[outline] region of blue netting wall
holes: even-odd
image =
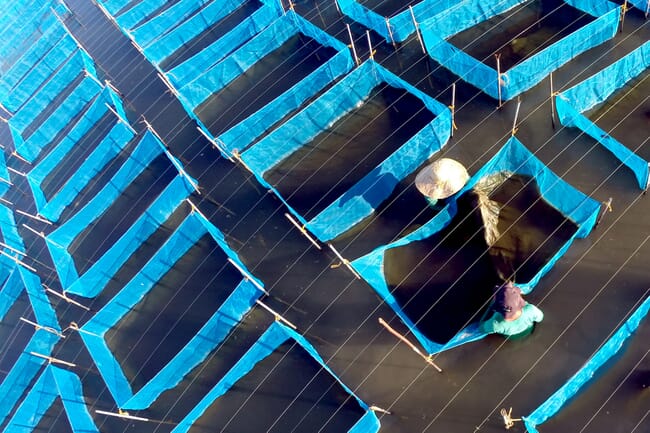
[[[75,43],[60,25],[54,25],[27,51],[20,58],[0,79],[0,101],[9,112],[15,113],[36,91],[65,61],[77,48]]]
[[[650,185],[650,175],[649,162],[637,155],[630,149],[607,133],[586,117],[582,113],[605,101],[616,91],[635,78],[647,74],[650,67],[650,41],[596,74],[568,90],[563,92],[556,97],[556,102],[558,117],[563,125],[579,128],[600,143],[625,165],[633,171],[641,189],[647,190]]]
[[[0,197],[4,196],[4,195],[9,189],[11,185],[11,178],[7,168],[6,161],[4,153],[0,153]]]
[[[189,59],[169,71],[169,78],[176,83],[184,83],[199,75],[206,69],[212,67],[244,42],[248,41],[283,14],[278,2],[268,0],[265,5],[245,19],[229,32]],[[201,13],[193,17],[160,38],[150,45],[144,47],[144,51],[147,56],[154,64],[158,64],[182,46],[188,43],[202,31],[221,20],[234,9],[242,4],[244,0],[230,0],[220,4],[207,6]]]
[[[266,55],[279,47],[291,37],[299,33],[312,38],[322,45],[334,48],[339,52],[305,78],[261,109],[228,131],[220,139],[230,151],[252,141],[293,110],[299,107],[309,98],[338,77],[352,69],[353,64],[348,47],[291,11],[278,19],[243,46],[214,66],[190,81],[182,83],[175,83],[180,93],[179,99],[190,115],[196,118],[193,110],[214,93],[222,89]],[[242,137],[238,143],[232,143],[229,137]],[[203,68],[200,64],[196,68]]]
[[[198,218],[196,213],[190,213],[165,243],[140,271],[106,306],[84,325],[81,335],[87,347],[118,406],[125,409],[146,409],[166,390],[174,387],[218,345],[251,308],[263,293],[247,280],[243,279],[202,328],[171,361],[134,395],[132,389],[119,364],[111,352],[104,338],[105,333],[113,327],[139,303],[156,284],[195,243],[204,235],[215,230],[214,225],[209,231],[202,218]],[[224,245],[223,234],[214,239],[220,245]]]
[[[2,423],[17,403],[46,360],[30,354],[32,352],[47,356],[51,354],[53,348],[59,340],[59,336],[44,329],[37,329],[13,366],[0,385],[0,393],[3,397],[0,401],[0,424]],[[60,333],[61,330],[54,311],[41,285],[40,279],[34,274],[20,266],[16,265],[0,289],[0,320],[2,320],[13,304],[23,292],[27,293],[31,309],[35,318],[34,322],[43,327]],[[7,230],[2,230],[4,235]]]
[[[263,178],[264,174],[294,152],[305,145],[336,121],[367,99],[373,90],[384,83],[396,88],[404,89],[418,97],[436,118],[412,137],[388,158],[313,219],[307,221],[294,210],[291,211],[320,239],[326,241],[345,231],[369,215],[388,197],[399,182],[445,145],[451,134],[451,113],[447,107],[402,80],[373,61],[368,61],[351,73],[303,110],[244,153],[242,157],[261,183],[279,195],[278,191]]]
[[[57,18],[53,11],[63,19],[71,14],[66,5],[56,0],[27,2],[23,1],[14,2],[14,13],[3,13],[0,39],[0,71],[5,72],[25,52],[53,25],[59,25]]]
[[[125,120],[125,113],[119,95],[106,86],[102,92],[93,102],[77,121],[73,128],[26,176],[33,193],[38,213],[51,221],[57,221],[63,211],[77,196],[83,189],[134,137],[134,132],[129,126],[116,118],[115,124],[76,171],[72,173],[65,183],[48,201],[42,191],[41,184],[63,159],[96,124],[102,117],[110,112],[109,105]]]
[[[502,71],[499,78],[497,71],[481,62],[450,43],[447,39],[481,22],[521,4],[523,0],[511,0],[488,3],[478,0],[467,0],[423,22],[421,26],[421,31],[428,54],[439,63],[464,80],[480,89],[495,99],[499,97],[498,81],[500,83],[502,100],[508,100],[533,87],[552,72],[583,52],[615,36],[617,30],[621,11],[621,7],[607,1],[585,0],[565,0],[566,3],[595,17],[595,20],[550,46],[540,51],[506,71]]]
[[[336,0],[342,13],[349,17],[353,20],[373,30],[385,38],[387,42],[404,42],[415,30],[415,26],[413,22],[413,18],[409,9],[403,11],[392,16],[384,16],[363,5],[357,0]],[[413,13],[417,22],[420,23],[458,3],[447,0],[423,0],[413,5]]]
[[[115,15],[128,5],[132,0],[101,0],[101,3],[111,15]]]
[[[643,302],[643,303],[616,332],[587,362],[581,369],[577,372],[559,389],[528,416],[523,419],[529,433],[538,433],[537,427],[553,416],[587,384],[593,378],[600,368],[619,352],[626,341],[635,331],[650,309],[650,297]]]
[[[198,420],[203,413],[211,404],[235,385],[237,381],[251,371],[258,362],[265,358],[286,341],[293,340],[310,354],[312,358],[326,370],[359,404],[367,412],[355,426],[347,432],[352,433],[373,433],[379,430],[379,421],[374,414],[362,400],[340,380],[326,364],[310,343],[302,336],[289,328],[275,321],[267,330],[225,375],[175,428],[172,433],[185,433],[191,428],[192,424]]]
[[[4,431],[6,433],[30,433],[34,431],[40,421],[58,396],[63,405],[66,416],[73,433],[99,433],[86,406],[83,396],[82,384],[78,376],[72,372],[49,365],[43,372],[19,407]]]
[[[640,10],[646,13],[647,15],[650,11],[650,0],[629,0],[630,3]]]
[[[68,249],[77,236],[104,213],[121,193],[154,158],[163,153],[162,148],[151,134],[147,133],[129,158],[112,179],[91,201],[65,223],[47,236],[46,243],[50,252],[63,288],[71,293],[91,297],[100,292],[112,276],[128,258],[171,214],[193,189],[184,176],[176,176],[126,233],[98,260],[81,276],[77,273],[73,258]]]
[[[2,241],[11,248],[3,249],[3,250],[12,255],[11,249],[13,249],[21,252],[25,252],[25,247],[22,238],[19,234],[16,225],[14,215],[11,209],[1,204],[0,205],[0,230],[2,237]],[[2,266],[3,275],[0,281],[5,281],[6,275],[13,270],[16,264],[13,260],[3,255],[0,255],[0,263]]]
[[[543,277],[565,253],[575,238],[582,238],[587,236],[594,226],[600,209],[600,204],[572,187],[561,179],[532,154],[521,142],[513,136],[497,154],[474,175],[454,198],[458,197],[470,189],[481,179],[491,174],[506,171],[529,176],[535,179],[542,195],[545,200],[578,226],[578,230],[539,271],[529,282],[517,282],[524,293],[529,293]],[[456,214],[457,210],[456,202],[452,199],[449,204],[427,223],[412,233],[390,244],[379,247],[367,255],[352,262],[352,266],[363,276],[385,301],[401,318],[429,353],[437,353],[459,345],[479,339],[486,335],[479,330],[478,324],[472,324],[460,332],[447,343],[443,345],[432,341],[419,331],[416,324],[407,316],[394,297],[384,275],[384,259],[386,250],[398,247],[433,236],[447,226]]]
[[[17,152],[27,160],[32,163],[47,145],[51,143],[54,139],[103,88],[97,79],[93,62],[84,51],[78,50],[48,81],[45,85],[34,94],[9,121],[9,125]],[[44,110],[70,85],[81,75],[86,74],[83,78],[47,118],[30,134],[25,131]]]

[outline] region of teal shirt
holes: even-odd
[[[541,322],[544,316],[542,311],[534,305],[527,303],[522,310],[522,314],[516,320],[510,321],[506,321],[504,317],[501,313],[496,312],[487,320],[481,324],[481,331],[488,333],[498,333],[507,336],[511,336],[520,334],[528,330],[533,326],[535,322]]]

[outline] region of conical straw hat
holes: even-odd
[[[433,199],[444,199],[454,194],[463,188],[469,178],[469,176],[464,166],[457,161],[449,158],[441,158],[421,170],[417,175],[415,180],[415,184],[418,190],[423,194]]]

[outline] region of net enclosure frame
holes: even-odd
[[[26,177],[34,198],[38,213],[49,220],[54,222],[58,221],[63,212],[75,199],[89,182],[102,171],[111,160],[120,154],[131,140],[135,137],[135,132],[126,119],[126,114],[120,98],[110,87],[106,86],[75,123],[71,130],[28,172]],[[61,163],[66,156],[82,143],[86,136],[106,115],[115,117],[112,127],[101,138],[92,151],[81,164],[52,195],[48,200],[45,195],[42,184]]]
[[[478,322],[471,323],[444,344],[432,341],[419,330],[416,322],[407,315],[393,295],[384,275],[384,263],[386,251],[434,236],[450,224],[457,212],[456,199],[469,190],[486,176],[504,171],[532,177],[536,181],[543,199],[577,226],[577,231],[529,281],[516,283],[523,293],[530,293],[543,277],[566,252],[575,239],[586,238],[595,225],[601,208],[601,204],[579,191],[563,180],[553,172],[521,143],[516,137],[512,137],[505,144],[466,184],[459,192],[452,196],[448,204],[428,222],[410,234],[389,244],[378,247],[368,254],[353,261],[351,265],[373,288],[392,309],[415,336],[429,354],[435,354],[463,344],[479,340],[487,335],[479,329]]]
[[[646,317],[650,308],[650,298],[647,298],[600,348],[571,378],[529,415],[522,418],[528,433],[539,433],[537,427],[558,413],[564,406],[572,401],[604,367],[603,366],[619,353],[629,338],[631,338],[641,323]]]
[[[26,396],[5,428],[4,433],[28,433],[34,431],[45,414],[58,396],[61,400],[66,417],[73,433],[100,433],[91,416],[84,400],[81,380],[75,373],[49,364],[43,371]]]
[[[403,42],[416,31],[415,19],[418,24],[447,9],[457,3],[446,0],[422,0],[412,5],[413,16],[409,8],[390,16],[385,16],[364,5],[358,0],[335,0],[342,13],[354,21],[374,31],[385,39],[389,43],[399,43]]]
[[[198,211],[193,208],[191,212],[153,256],[142,268],[95,316],[82,326],[81,336],[89,352],[117,405],[123,409],[146,409],[165,391],[174,387],[195,367],[205,360],[208,356],[243,318],[265,292],[261,281],[252,276],[233,250],[228,245],[223,234]],[[190,340],[157,374],[135,393],[122,368],[107,343],[105,334],[114,327],[154,289],[157,284],[176,264],[204,235],[209,235],[242,274],[242,279],[196,334]],[[225,266],[232,266],[226,261]]]
[[[365,414],[349,429],[347,433],[376,433],[380,427],[380,422],[373,410],[349,388],[341,380],[329,367],[311,344],[301,335],[292,329],[277,321],[270,325],[264,333],[220,380],[171,432],[174,433],[187,433],[204,412],[220,397],[225,394],[242,378],[254,368],[256,364],[268,356],[285,342],[292,341],[306,351],[312,359],[331,375],[334,380],[339,383],[348,394],[355,399]]]
[[[452,125],[451,112],[449,108],[406,82],[372,60],[368,60],[349,74],[320,97],[267,136],[242,153],[241,157],[261,184],[274,192],[303,225],[323,241],[332,239],[350,228],[372,213],[388,197],[399,182],[419,167],[422,163],[442,149],[450,138]],[[311,142],[315,137],[367,99],[372,90],[384,84],[407,91],[422,101],[427,110],[434,114],[435,118],[403,144],[386,159],[317,215],[308,221],[294,209],[275,187],[265,180],[264,174],[280,163],[294,152]],[[383,173],[391,173],[390,180],[377,181]]]
[[[100,293],[111,278],[134,252],[144,243],[155,230],[163,224],[194,190],[196,183],[182,168],[181,163],[174,158],[151,132],[147,131],[142,137],[129,157],[112,178],[87,204],[63,224],[45,237],[45,241],[64,292],[86,297],[93,297]],[[170,159],[170,164],[178,173],[131,226],[93,265],[80,275],[76,268],[74,258],[68,249],[79,235],[103,215],[121,194],[154,159],[164,154]]]
[[[488,2],[477,0],[465,0],[421,23],[421,32],[428,55],[438,63],[459,77],[495,99],[507,101],[536,85],[551,73],[580,54],[614,37],[617,33],[621,14],[621,7],[608,1],[584,0],[563,0],[563,2],[594,17],[593,21],[533,55],[506,71],[498,71],[465,52],[448,41],[453,36],[475,25],[507,11],[530,0],[503,0]]]
[[[36,326],[34,332],[11,369],[0,384],[0,393],[3,397],[0,403],[0,425],[4,422],[34,379],[46,360],[31,354],[33,352],[46,356],[50,356],[54,347],[60,341],[61,329],[54,310],[47,297],[38,276],[20,265],[11,261],[3,255],[0,261],[0,269],[2,273],[2,283],[0,287],[0,322],[4,319],[13,305],[22,294],[26,293]],[[0,205],[0,230],[2,234],[3,242],[16,251],[25,252],[24,243],[17,230],[14,217],[12,211],[4,205]],[[15,253],[3,247],[4,251],[10,254]]]
[[[562,125],[579,129],[591,137],[607,149],[616,158],[633,172],[639,186],[642,190],[647,191],[650,186],[650,162],[642,158],[629,148],[632,143],[623,144],[598,126],[597,122],[590,120],[583,113],[604,102],[618,90],[634,79],[645,75],[650,74],[650,41],[642,45],[617,61],[569,89],[558,94],[555,98],[558,116]]]

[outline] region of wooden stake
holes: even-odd
[[[13,186],[13,183],[10,181],[0,177],[0,182],[7,184],[10,186]]]
[[[51,327],[46,327],[38,324],[22,317],[20,317],[20,320],[28,324],[33,326],[37,330],[43,330],[47,332],[57,336],[61,338],[65,338],[65,336]]]
[[[315,241],[307,231],[305,227],[300,225],[289,213],[284,213],[285,217],[307,238],[317,249],[321,250],[321,249],[320,245]]]
[[[88,71],[89,70],[84,69],[84,73],[85,77],[91,78],[94,81],[101,87],[103,88],[104,86],[104,84],[100,82],[98,78],[93,74]]]
[[[417,37],[420,43],[423,54],[426,54],[426,50],[423,41],[422,37],[420,33],[419,26],[416,20],[415,15],[413,9],[413,7],[409,5],[409,8],[412,19]]]
[[[120,409],[118,413],[109,412],[101,410],[96,410],[94,411],[98,414],[115,417],[119,418],[146,422],[150,421],[150,419],[131,415],[127,412],[123,411]]]
[[[650,0],[648,0],[645,13],[645,18],[647,19],[650,14]]]
[[[90,308],[85,306],[78,302],[68,297],[65,293],[66,292],[60,293],[50,288],[42,282],[42,286],[45,288],[46,292],[50,293],[62,299],[68,303],[75,305],[87,311],[90,311]]]
[[[379,412],[384,414],[391,415],[391,412],[374,405],[373,405],[369,407],[369,411],[370,410],[374,412]]]
[[[197,126],[197,130],[223,155],[230,161],[234,163],[235,162],[234,160],[226,150],[226,149],[220,146],[217,141],[212,139],[201,127]]]
[[[553,75],[552,71],[549,75],[551,102],[551,116],[552,128],[556,130],[555,115],[555,95],[553,81]]]
[[[391,26],[388,17],[385,17],[385,20],[389,36],[394,49],[397,50],[397,45],[394,39],[394,38]]]
[[[42,238],[47,242],[58,247],[62,249],[66,249],[61,245],[47,238],[43,232],[39,232],[36,230],[25,224],[21,224],[22,226],[33,233]]]
[[[498,108],[502,108],[502,100],[501,81],[501,77],[500,58],[500,54],[495,54],[497,67],[497,76],[498,104]]]
[[[510,407],[509,411],[506,411],[503,407],[500,411],[500,413],[503,419],[505,426],[506,429],[509,429],[513,427],[515,421],[523,421],[520,419],[513,419],[511,416],[512,411],[512,407]]]
[[[20,265],[34,273],[37,273],[37,270],[30,266],[26,264],[22,261],[15,257],[14,257],[2,250],[0,250],[0,254],[5,256],[10,259],[14,261],[15,263]]]
[[[13,252],[23,256],[24,257],[28,256],[27,255],[26,253],[18,250],[3,242],[0,242],[0,246],[1,246],[8,249]]]
[[[517,99],[517,105],[514,118],[513,121],[512,129],[511,133],[513,137],[514,137],[517,131],[517,126],[516,128],[520,108],[521,104],[521,99],[519,96]]]
[[[159,72],[157,74],[159,77],[164,83],[170,92],[178,98],[180,98],[180,96],[178,92],[174,87],[172,84],[165,75]]]
[[[33,352],[28,352],[32,355],[46,360],[50,363],[56,363],[64,365],[71,367],[76,367],[76,364],[75,364],[65,361],[49,356],[44,355],[31,351]]]
[[[352,34],[351,29],[349,24],[346,24],[347,31],[350,39],[351,44],[350,46],[352,51],[356,66],[359,66],[360,64],[359,58],[358,58]]]
[[[422,357],[427,363],[431,365],[440,373],[442,373],[442,369],[439,367],[432,361],[431,356],[427,356],[422,353],[414,344],[410,342],[407,338],[400,334],[386,323],[382,318],[379,318],[379,323],[383,326],[392,334],[407,345],[416,353]]]
[[[123,98],[123,94],[112,84],[110,80],[105,80],[105,85],[108,87],[118,95]]]
[[[333,0],[334,3],[337,10],[340,16],[341,14],[342,16],[342,12],[338,4],[338,1],[337,0]]]
[[[334,247],[331,243],[327,243],[328,246],[345,266],[352,272],[357,279],[361,279],[361,277],[355,269],[351,266],[350,262],[341,255]]]
[[[9,171],[17,175],[24,177],[26,177],[26,173],[24,173],[13,168],[8,166],[7,168],[8,170]]]
[[[457,129],[455,122],[455,113],[456,91],[456,84],[455,81],[452,85],[452,96],[450,108],[451,114],[451,123],[452,121],[451,130],[451,137],[453,137],[454,131],[456,129]]]
[[[606,212],[612,212],[613,210],[612,203],[614,198],[610,197],[607,201],[602,203],[601,209],[597,218],[595,225],[599,225]]]
[[[294,324],[290,322],[274,310],[269,307],[265,304],[258,300],[256,300],[256,303],[269,312],[274,315],[275,320],[283,322],[285,324],[296,331],[297,327]]]
[[[64,333],[67,329],[71,329],[75,331],[100,338],[101,338],[101,336],[97,334],[87,331],[79,327],[77,323],[75,322],[71,322],[69,326],[64,330]]]
[[[374,56],[375,52],[373,49],[371,40],[370,36],[370,32],[367,30],[366,29],[366,34],[369,47],[369,58],[373,60],[374,60]]]
[[[2,202],[8,204],[9,206],[13,206],[13,203],[1,197],[0,198],[0,202]]]
[[[117,117],[118,121],[125,125],[135,136],[137,133],[127,121],[119,115],[115,109],[109,104],[105,102],[105,106]]]
[[[627,11],[628,7],[628,0],[625,0],[621,8],[621,20],[620,18],[621,23],[619,31],[621,34],[623,31],[624,22],[625,18],[625,15]]]
[[[248,280],[257,288],[266,295],[270,297],[270,295],[256,280],[252,275],[236,263],[232,258],[228,257],[228,261],[236,268],[240,271],[244,277]]]
[[[41,222],[48,224],[48,225],[52,225],[52,222],[37,215],[33,215],[25,212],[19,209],[16,209],[15,212],[21,215],[23,215],[35,220]]]
[[[32,163],[21,156],[14,150],[15,151],[12,151],[10,155],[13,156],[27,164],[32,165]]]

